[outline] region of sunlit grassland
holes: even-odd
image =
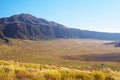
[[[31,63],[23,63],[10,61],[6,61],[0,60],[0,80],[120,80],[120,72],[118,71],[114,71],[108,68],[107,70],[106,68],[99,70],[85,70],[71,69],[63,67],[51,65],[43,65]]]
[[[0,43],[0,59],[3,60],[8,60],[22,62],[34,63],[47,64],[59,66],[63,66],[71,68],[82,69],[96,69],[107,68],[111,68],[116,70],[120,70],[119,67],[120,67],[119,62],[113,61],[105,61],[93,59],[92,60],[91,56],[105,54],[118,53],[120,52],[120,48],[113,47],[112,45],[104,45],[104,43],[112,42],[110,41],[94,40],[76,39],[65,39],[47,40],[42,40],[36,41],[26,40],[10,39],[10,43],[8,44],[6,44]],[[80,57],[84,55],[87,56],[89,55],[91,57]]]

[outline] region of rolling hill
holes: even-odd
[[[21,14],[17,15],[14,15],[10,17],[4,18],[0,18],[0,38],[7,42],[8,42],[7,38],[24,39],[36,40],[43,39],[52,39],[61,38],[65,39],[72,38],[91,39],[109,40],[120,40],[120,33],[111,33],[99,32],[83,30],[71,28],[69,28],[65,26],[52,21],[48,21],[44,19],[40,18],[37,18],[29,14]]]

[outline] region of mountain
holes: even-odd
[[[0,38],[6,41],[6,43],[7,41],[8,43],[7,38],[26,39],[36,40],[41,39],[47,39],[64,38],[77,38],[88,39],[92,39],[109,40],[120,40],[120,34],[118,33],[111,33],[99,32],[83,30],[71,28],[69,28],[65,26],[52,21],[48,21],[44,19],[40,18],[37,18],[29,14],[20,14],[18,15],[14,15],[10,17],[4,18],[0,18]]]
[[[113,45],[116,47],[120,47],[120,42],[117,42]]]

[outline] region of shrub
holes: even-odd
[[[48,70],[46,71],[44,76],[46,80],[61,80],[61,75],[58,71],[54,70]]]
[[[95,80],[105,80],[105,74],[104,73],[100,71],[97,71],[93,73]]]
[[[94,80],[94,77],[93,76],[88,74],[89,73],[83,73],[85,72],[77,74],[76,73],[76,77],[78,80],[82,79],[80,80]]]
[[[108,77],[105,77],[105,80],[116,80],[110,76],[106,76]]]

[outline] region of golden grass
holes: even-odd
[[[112,71],[111,69],[102,69],[101,71],[97,70],[91,70],[93,71],[87,70],[85,70],[71,69],[63,67],[57,67],[53,65],[49,66],[51,65],[44,65],[29,63],[22,63],[10,61],[4,61],[0,60],[0,80],[120,80],[120,72],[116,71]]]
[[[4,43],[0,41],[0,80],[120,80],[120,71],[119,73],[120,67],[119,69],[120,65],[117,61],[101,61],[103,60],[94,61],[93,57],[91,60],[91,55],[94,55],[98,57],[97,55],[102,55],[102,56],[107,54],[108,55],[112,53],[116,53],[119,54],[120,50],[120,48],[113,47],[112,45],[105,45],[103,44],[111,41],[93,40],[87,40],[73,39],[69,39],[49,40],[51,41],[43,40],[37,41],[10,39],[11,43],[9,44],[4,44]],[[82,56],[88,56],[86,57],[80,57]],[[116,59],[117,58],[119,62],[119,60],[116,55]],[[25,63],[19,63],[21,62],[27,62]],[[3,61],[3,60],[7,60],[8,61]]]

